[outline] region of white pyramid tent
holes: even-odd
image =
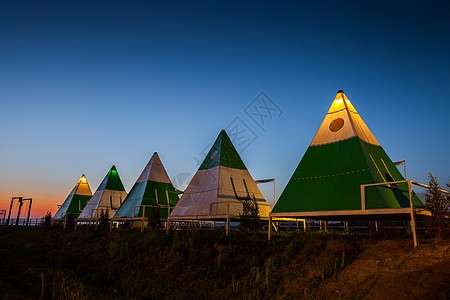
[[[143,206],[146,206],[145,213],[146,217],[150,216],[152,206],[160,206],[160,218],[167,218],[168,203],[172,209],[179,200],[178,195],[169,178],[165,169],[157,153],[155,152],[141,174],[122,204],[114,216],[114,219],[121,218],[127,218],[142,217],[144,211]]]
[[[84,174],[83,174],[74,187],[66,199],[55,214],[52,219],[55,220],[60,220],[65,218],[67,214],[71,213],[78,217],[80,213],[86,205],[92,195],[89,185],[86,178]]]
[[[170,215],[171,219],[214,219],[230,217],[237,218],[242,211],[242,200],[246,198],[255,198],[259,205],[260,218],[267,218],[271,210],[225,131],[226,130],[222,130],[200,167]]]
[[[122,183],[115,166],[113,165],[101,183],[98,188],[81,213],[78,219],[88,220],[89,219],[95,219],[99,217],[102,210],[106,212],[107,210],[110,217],[114,215],[116,211],[122,203],[125,198],[126,198],[127,194]]]

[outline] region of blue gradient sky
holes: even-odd
[[[197,169],[196,157],[226,127],[238,116],[259,137],[240,154],[255,179],[275,177],[278,198],[312,139],[339,89],[344,91],[392,160],[407,160],[407,178],[426,183],[430,171],[445,185],[450,175],[449,113],[450,53],[448,6],[440,2],[429,1],[426,6],[411,1],[364,4],[353,2],[320,1],[316,3],[239,1],[104,1],[1,1],[0,7],[0,208],[7,209],[12,196],[29,196],[35,200],[33,215],[42,217],[48,209],[54,214],[75,184],[80,175],[85,173],[93,193],[112,164],[116,165],[128,192],[154,151],[158,152],[170,177],[180,174],[193,174]],[[262,90],[283,110],[283,114],[268,121],[264,132],[243,111]],[[272,186],[262,189],[270,203],[272,199]]]

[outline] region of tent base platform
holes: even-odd
[[[411,208],[407,207],[408,208],[391,208],[358,210],[342,210],[320,211],[289,212],[270,213],[270,218],[298,218],[316,220],[345,221],[350,220],[366,220],[369,218],[373,220],[411,220]],[[414,211],[415,215],[431,215],[426,209],[415,208]]]
[[[416,227],[416,216],[424,217],[430,215],[429,211],[425,209],[412,207],[407,207],[405,208],[388,208],[372,209],[350,210],[313,211],[291,212],[273,212],[269,214],[269,222],[268,239],[271,240],[272,228],[272,222],[274,218],[280,218],[284,217],[293,218],[298,218],[316,220],[345,221],[353,220],[351,221],[366,220],[376,221],[383,220],[410,220],[413,235],[414,247],[418,246],[418,241]]]

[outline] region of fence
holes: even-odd
[[[29,219],[28,221],[28,225],[27,224],[27,219],[25,218],[21,218],[18,223],[17,226],[35,226],[39,226],[43,225],[44,221],[44,219],[42,218]],[[5,220],[1,219],[0,222],[0,226],[6,226],[6,218]],[[10,224],[7,226],[16,226],[16,220],[15,219],[12,223],[10,219]]]

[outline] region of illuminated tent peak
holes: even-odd
[[[84,208],[92,195],[90,188],[84,173],[77,182],[75,186],[61,206],[55,214],[53,219],[64,219],[68,213],[73,213],[77,218],[80,213]]]
[[[225,130],[222,130],[191,181],[170,216],[190,219],[193,218],[224,217],[229,206],[229,214],[234,217],[238,216],[242,211],[242,199],[249,197],[255,197],[259,204],[260,214],[261,217],[268,217],[270,209],[264,198],[241,158],[227,134]]]
[[[368,128],[344,93],[339,91],[314,138],[276,204],[273,213],[290,212],[344,210],[361,209],[361,202],[360,185],[367,184],[403,180],[403,177]],[[366,208],[386,208],[409,207],[408,189],[405,183],[398,186],[381,186],[366,189]],[[413,203],[417,206],[423,206],[420,201],[415,195]]]
[[[84,174],[82,174],[82,175],[72,190],[69,195],[76,195],[74,194],[81,195],[86,195],[91,196],[92,194],[90,187]]]
[[[341,89],[337,94],[329,110],[310,145],[310,146],[314,146],[332,143],[349,139],[354,137],[358,137],[362,140],[373,145],[380,145],[360,116],[347,97]]]
[[[167,195],[168,195],[170,207],[173,208],[179,199],[177,193],[170,180],[157,152],[155,152],[144,169],[121,206],[114,216],[114,218],[129,218],[133,217],[133,211],[136,218],[142,216],[143,209],[142,205],[148,205],[145,210],[145,216],[150,216],[151,206],[161,205],[160,214],[161,218],[167,218],[167,207],[163,207],[168,205]]]
[[[81,213],[78,219],[88,219],[95,218],[99,216],[102,210],[104,211],[108,210],[110,218],[112,216],[122,203],[125,198],[127,194],[117,171],[116,167],[113,165],[106,175],[94,194],[85,207]]]

